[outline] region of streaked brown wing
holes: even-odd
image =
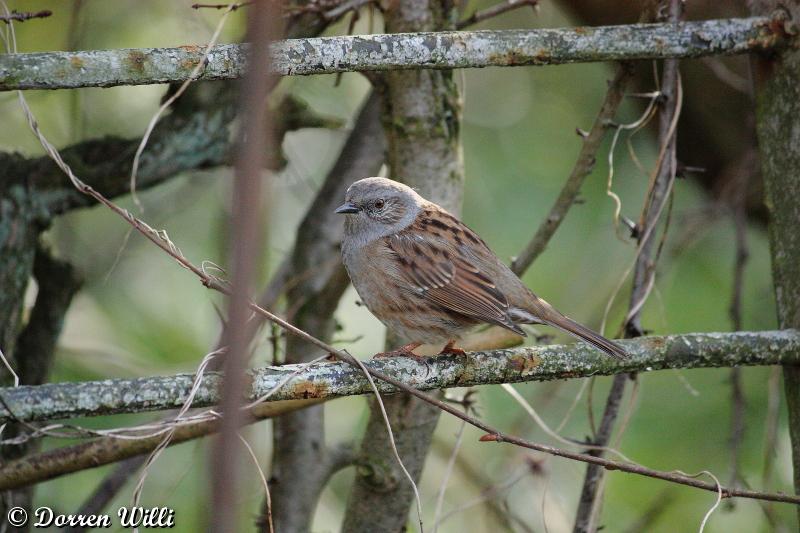
[[[511,319],[508,313],[509,306],[506,298],[497,288],[491,279],[484,274],[455,246],[450,245],[445,239],[428,236],[423,232],[407,230],[385,238],[387,247],[395,254],[399,269],[404,278],[411,283],[419,294],[442,307],[481,321],[505,327],[521,335],[525,334]]]

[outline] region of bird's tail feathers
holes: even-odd
[[[611,356],[620,359],[624,359],[628,357],[627,352],[618,344],[567,317],[562,315],[554,320],[544,320],[548,324],[554,326],[584,341]]]
[[[518,308],[512,309],[512,317],[517,321],[527,323],[543,323],[557,328],[584,341],[609,355],[622,360],[628,356],[625,350],[618,344],[558,312],[551,306],[542,300],[537,298],[537,307],[541,307],[536,314]]]

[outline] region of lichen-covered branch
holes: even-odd
[[[529,347],[471,352],[468,357],[439,356],[422,363],[408,358],[374,359],[364,363],[369,367],[392,376],[417,389],[424,390],[515,382],[552,380],[678,368],[682,369],[784,364],[800,364],[800,330],[780,330],[759,332],[699,333],[661,337],[647,337],[619,341],[632,356],[624,360],[611,359],[585,344],[533,346]],[[170,376],[52,384],[1,388],[0,395],[6,404],[0,408],[0,421],[9,421],[9,407],[16,418],[27,421],[37,421],[179,408],[186,401],[195,375],[186,373]],[[370,393],[370,387],[360,370],[342,362],[322,362],[301,368],[297,365],[271,366],[251,370],[251,383],[243,394],[244,398],[254,400],[272,389],[288,376],[298,372],[294,378],[271,395],[268,401],[337,397]],[[219,399],[220,373],[206,372],[192,405],[198,407],[215,405]],[[398,392],[392,385],[375,380],[382,393]]]
[[[783,32],[771,29],[770,19],[758,18],[712,20],[677,24],[646,24],[558,29],[409,33],[291,39],[275,43],[272,62],[274,70],[281,75],[302,75],[375,70],[466,68],[496,66],[538,65],[617,60],[687,58],[768,50],[786,44],[788,38]],[[174,48],[155,48],[31,53],[0,56],[0,90],[79,88],[178,82],[186,80],[203,55],[204,47],[194,45]],[[246,45],[224,44],[213,47],[199,79],[210,80],[241,78],[245,69]]]

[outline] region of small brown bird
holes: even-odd
[[[565,316],[528,289],[522,282],[488,247],[484,241],[458,219],[439,206],[423,198],[408,186],[388,179],[375,177],[360,180],[352,184],[346,192],[345,202],[335,212],[346,215],[342,252],[344,264],[357,291],[367,308],[393,332],[412,342],[389,354],[414,356],[412,350],[422,344],[447,343],[441,353],[464,353],[455,346],[455,341],[478,323],[496,324],[525,337],[519,324],[545,324],[557,327],[612,356],[621,358],[627,355],[622,347]]]

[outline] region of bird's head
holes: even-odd
[[[411,188],[403,184],[384,178],[372,177],[357,181],[348,188],[345,197],[345,203],[336,209],[336,213],[346,215],[345,226],[345,237],[357,238],[365,243],[397,232],[408,227],[422,210],[425,200]]]

